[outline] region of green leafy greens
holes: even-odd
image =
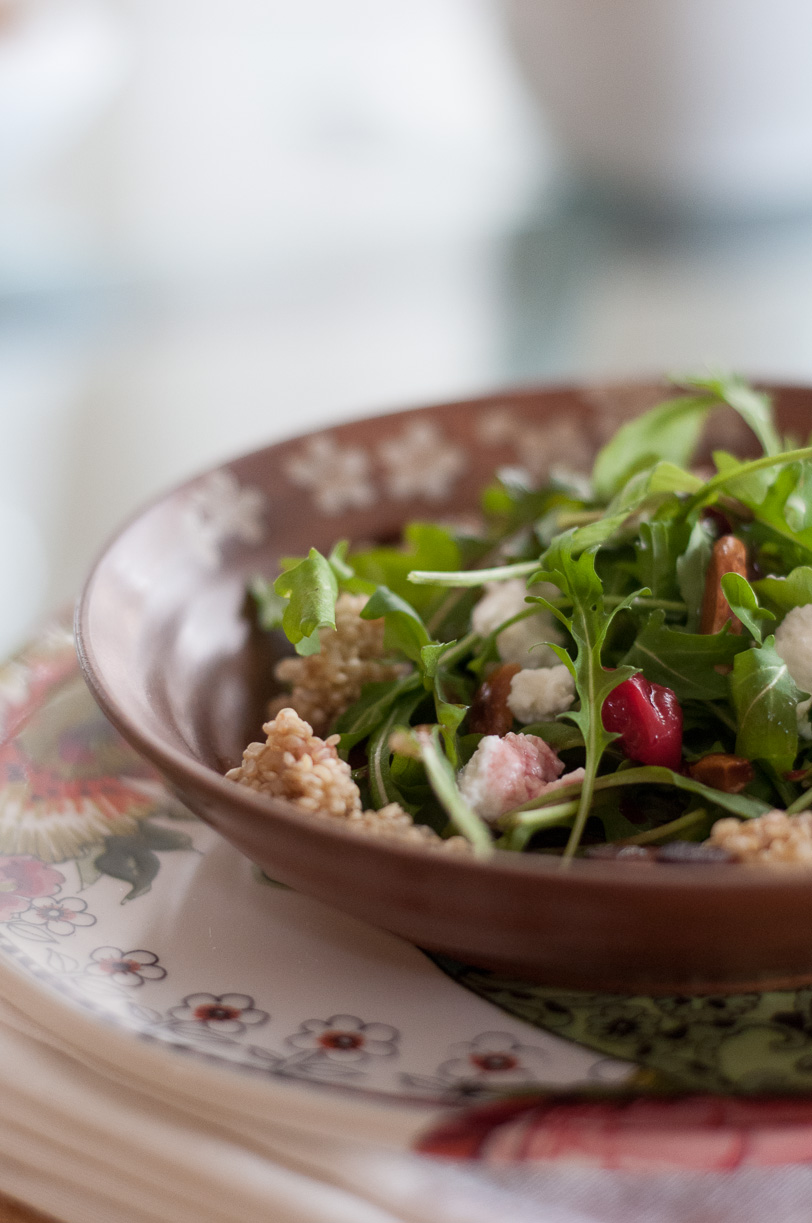
[[[567,863],[601,827],[605,839],[648,846],[683,837],[700,840],[721,811],[749,820],[778,804],[792,813],[812,806],[812,743],[799,734],[799,705],[805,697],[775,646],[782,621],[793,609],[812,604],[812,447],[788,447],[775,424],[770,397],[734,375],[674,378],[675,393],[646,413],[624,424],[597,454],[590,479],[562,474],[535,489],[519,471],[501,471],[482,494],[482,529],[477,533],[428,522],[407,523],[401,544],[354,548],[340,540],[329,553],[283,560],[275,582],[259,577],[250,586],[261,628],[283,630],[299,655],[319,654],[322,634],[336,629],[336,602],[343,592],[368,596],[361,619],[383,622],[383,663],[395,665],[392,680],[368,682],[331,728],[367,799],[377,810],[394,802],[445,836],[456,829],[483,856],[494,846],[562,853]],[[569,770],[583,768],[583,780],[557,787],[503,816],[491,830],[463,796],[457,777],[482,738],[482,683],[499,663],[502,635],[514,624],[534,625],[541,609],[560,629],[552,649],[573,678],[576,699],[565,711],[513,729],[543,739]],[[683,772],[624,758],[625,746],[603,724],[603,704],[616,687],[640,671],[649,683],[670,689],[684,711]],[[715,539],[735,533],[748,552],[751,574],[723,573],[719,592],[730,608],[730,620],[716,633],[699,631]],[[762,452],[751,459],[716,450],[710,473],[692,468],[707,424],[717,409],[739,417]],[[472,610],[484,586],[519,579],[527,585],[526,601],[480,635],[472,627]],[[740,756],[752,764],[752,777],[735,794],[718,790],[693,775],[694,764],[718,753]],[[631,799],[643,807],[642,832],[628,813]],[[539,627],[537,645],[551,633]]]

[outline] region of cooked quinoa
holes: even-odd
[[[280,660],[275,669],[275,679],[291,687],[290,693],[277,698],[269,705],[268,716],[272,717],[285,708],[292,708],[320,734],[328,730],[339,714],[357,701],[365,684],[395,679],[403,673],[404,666],[380,661],[384,654],[384,623],[382,619],[362,620],[360,614],[367,601],[367,596],[341,593],[335,607],[336,630],[325,628],[320,630],[321,651],[305,657],[291,657]]]
[[[334,735],[325,740],[315,735],[311,726],[293,708],[283,708],[273,720],[262,726],[267,742],[250,744],[244,751],[242,764],[226,773],[228,779],[272,798],[282,798],[306,813],[346,822],[360,832],[421,844],[429,848],[446,849],[452,852],[467,851],[470,845],[463,837],[455,836],[443,841],[432,828],[414,823],[411,816],[395,802],[378,811],[362,809],[360,790],[351,777],[350,766],[339,758],[336,749],[340,736]]]
[[[739,820],[735,818],[721,819],[714,824],[708,843],[724,849],[738,861],[744,863],[787,864],[812,865],[812,813],[806,812],[790,816],[780,810],[772,810],[764,815],[750,820]]]

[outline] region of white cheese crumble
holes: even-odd
[[[483,737],[473,755],[458,776],[459,788],[466,801],[484,820],[490,821],[537,796],[559,778],[564,769],[564,764],[546,743],[536,736],[510,732],[502,737],[491,735]]]
[[[542,610],[508,627],[499,634],[496,643],[501,662],[517,664],[526,670],[549,666],[559,661],[553,650],[538,643],[550,641],[560,645],[564,639],[549,612]],[[472,630],[483,636],[488,635],[506,620],[531,606],[524,601],[529,592],[525,582],[520,577],[502,582],[485,583],[483,596],[472,611]],[[554,586],[544,583],[534,588],[534,592],[553,598],[560,594]]]
[[[786,664],[792,679],[803,692],[812,694],[812,603],[791,609],[775,632],[775,650]]]
[[[524,724],[551,720],[569,709],[575,698],[575,682],[569,670],[563,663],[552,667],[520,670],[512,679],[507,703],[515,718]]]

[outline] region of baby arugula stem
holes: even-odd
[[[791,815],[797,814],[808,809],[812,804],[812,788],[805,791],[786,808],[786,814]]]
[[[594,671],[591,667],[587,674],[587,691],[585,695],[590,709],[597,712],[597,716],[590,717],[586,725],[581,725],[586,751],[584,781],[582,785],[575,817],[562,859],[562,866],[568,866],[575,854],[580,843],[592,803],[597,771],[604,748],[603,739],[605,735],[600,717],[602,701],[596,690]],[[582,693],[582,706],[586,702]]]
[[[506,829],[502,837],[497,843],[497,848],[514,851],[522,851],[533,834],[541,830],[570,822],[577,815],[578,801],[567,801],[551,805],[542,813],[534,812],[535,819],[531,822],[525,823],[517,822]]]
[[[705,483],[701,489],[683,503],[681,514],[683,518],[707,502],[711,493],[755,472],[777,466],[782,466],[793,462],[812,459],[812,447],[806,447],[773,455],[769,455],[744,463],[730,471],[717,474]]]
[[[551,804],[541,812],[526,813],[534,816],[533,820],[525,822],[518,821],[503,833],[503,837],[497,843],[497,848],[515,851],[523,850],[532,836],[537,832],[547,828],[569,824],[577,812],[578,804],[575,800]],[[697,808],[663,825],[629,837],[625,837],[617,844],[642,846],[653,845],[681,835],[701,825],[707,818],[706,808]]]
[[[633,785],[670,785],[702,797],[709,803],[723,808],[743,818],[751,818],[768,811],[768,804],[745,795],[726,794],[661,766],[640,766],[624,769],[595,778],[593,787],[596,792]],[[549,809],[563,803],[575,802],[584,791],[580,782],[558,786],[500,817],[497,826],[506,831],[519,827],[535,829],[537,819],[541,819],[540,827],[546,826],[546,815]],[[812,789],[808,793],[812,803]]]
[[[665,839],[680,835],[700,825],[707,820],[707,812],[705,808],[697,808],[672,821],[641,833],[623,839],[623,844],[642,846],[658,843]]]
[[[429,631],[433,634],[438,633],[445,621],[454,611],[464,596],[450,590],[429,618],[427,624]],[[484,568],[487,562],[493,558],[509,538],[514,529],[502,532],[490,540],[489,545],[470,570],[463,571],[469,573],[480,573],[491,571]],[[472,582],[461,585],[475,586],[479,582]],[[448,585],[448,583],[435,583],[439,585]]]
[[[448,648],[442,653],[441,658],[443,668],[447,669],[454,665],[463,658],[472,650],[480,639],[479,634],[472,631],[455,642],[451,643]]]
[[[526,576],[539,569],[539,562],[522,562],[518,564],[486,570],[466,571],[411,571],[407,579],[415,584],[433,584],[454,587],[473,587],[485,582],[504,580],[518,576]],[[662,610],[679,614],[687,612],[687,605],[682,601],[641,596],[632,599],[631,606],[646,610]],[[516,614],[501,625],[497,632],[524,618],[537,614],[538,608],[533,606]],[[606,594],[602,599],[607,607],[614,607],[628,601],[626,596]],[[572,600],[564,596],[547,600],[551,606],[564,609],[572,606]]]
[[[490,581],[499,581],[520,576],[528,576],[538,569],[538,560],[487,568],[453,571],[431,571],[413,570],[408,575],[408,580],[419,585],[440,585],[458,587],[475,587]]]

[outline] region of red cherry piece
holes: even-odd
[[[675,693],[669,688],[650,682],[642,674],[637,674],[616,687],[605,700],[603,707],[603,724],[606,730],[620,734],[619,745],[626,756],[642,764],[663,766],[677,771],[681,766],[683,714]]]

